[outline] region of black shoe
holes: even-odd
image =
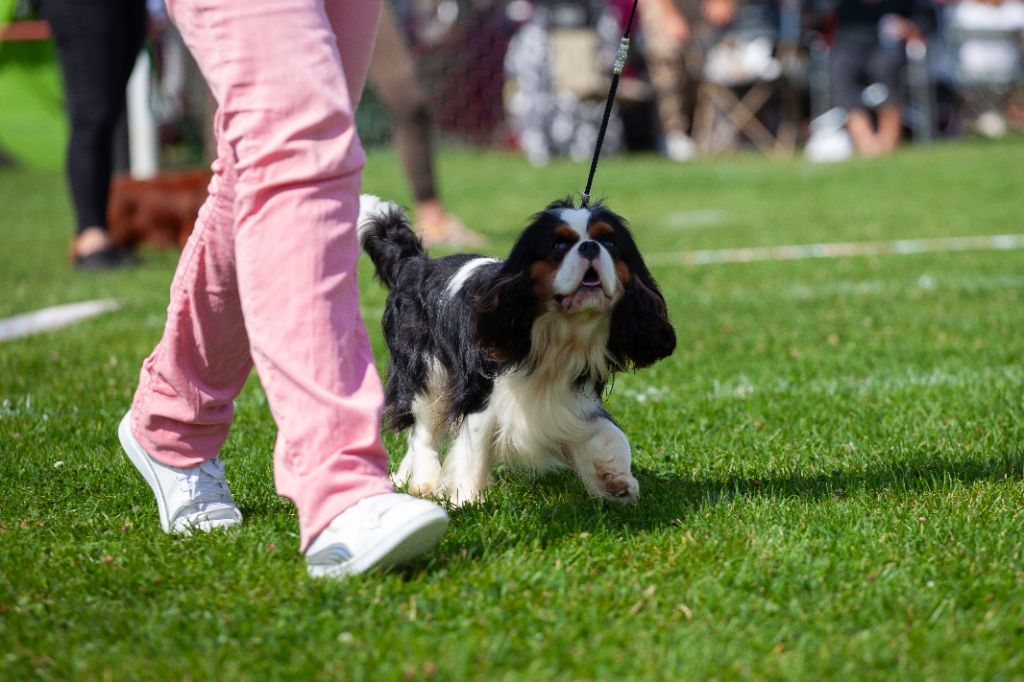
[[[83,256],[73,256],[73,265],[75,269],[92,271],[99,270],[108,270],[138,265],[139,260],[136,254],[130,249],[118,246],[109,246]]]

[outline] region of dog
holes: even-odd
[[[208,196],[207,190],[212,174],[206,170],[187,170],[161,174],[153,178],[142,180],[123,175],[116,176],[111,184],[107,210],[108,226],[112,241],[119,246],[134,248],[144,242],[159,249],[184,246],[192,232],[199,210]]]
[[[390,357],[386,378],[384,416],[386,426],[395,432],[410,428],[407,451],[392,480],[415,494],[445,497],[455,506],[479,500],[491,481],[492,467],[501,462],[540,471],[563,467],[574,469],[590,495],[620,502],[636,501],[640,488],[631,471],[631,450],[626,435],[602,405],[603,389],[614,372],[648,366],[674,352],[676,337],[663,295],[644,262],[624,219],[600,203],[581,209],[569,199],[555,201],[533,217],[505,260],[467,254],[430,259],[399,206],[364,194],[358,230],[361,245],[372,260],[377,277],[389,291],[382,326]],[[445,442],[450,444],[442,465],[440,453]]]

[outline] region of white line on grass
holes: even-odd
[[[668,227],[679,229],[697,229],[716,226],[726,223],[729,215],[723,210],[713,209],[700,209],[689,211],[681,211],[670,213],[666,218],[665,222]]]
[[[812,285],[806,283],[790,286],[781,292],[784,298],[796,300],[813,300],[843,296],[862,296],[912,294],[916,293],[952,291],[967,293],[978,293],[1009,289],[1024,288],[1024,276],[1001,275],[997,276],[957,276],[933,275],[926,273],[912,281],[890,280],[837,281],[830,283]],[[764,294],[756,293],[757,298]],[[747,298],[754,298],[753,294]]]
[[[927,370],[909,369],[902,372],[861,376],[843,376],[827,379],[813,379],[805,381],[794,381],[784,378],[756,383],[743,374],[724,380],[714,380],[705,395],[708,399],[715,400],[747,399],[755,394],[775,396],[788,394],[795,395],[818,395],[833,396],[849,394],[863,396],[911,389],[933,387],[963,389],[970,387],[991,387],[994,382],[1000,381],[1018,389],[1024,382],[1024,371],[1017,367],[1008,366],[996,368],[949,370],[938,368]]]
[[[1015,390],[1024,385],[1024,369],[1013,366],[976,369],[948,369],[940,367],[863,375],[843,375],[828,379],[793,380],[783,377],[755,380],[741,374],[728,378],[696,383],[684,387],[648,386],[641,384],[636,388],[626,388],[617,395],[642,403],[669,401],[684,399],[729,400],[747,400],[756,395],[765,396],[793,395],[797,396],[820,395],[833,397],[843,395],[865,396],[921,388],[950,388],[962,390],[972,387],[989,389],[999,381]]]
[[[705,250],[650,254],[645,258],[649,263],[669,265],[704,265],[711,264],[839,258],[857,256],[896,255],[994,250],[1011,250],[1024,248],[1024,234],[895,240],[891,241],[845,242],[711,250]]]
[[[0,320],[0,341],[7,340],[65,327],[120,307],[120,303],[114,299],[101,299],[54,306]]]

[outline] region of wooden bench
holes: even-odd
[[[10,23],[0,27],[0,43],[9,42],[22,42],[48,40],[51,35],[49,24],[44,20],[30,20],[28,21],[18,21]]]

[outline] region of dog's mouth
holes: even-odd
[[[599,288],[601,285],[601,281],[600,276],[594,268],[590,267],[583,276],[580,287],[581,290]]]
[[[590,308],[595,307],[603,307],[607,302],[608,297],[603,288],[601,277],[594,267],[590,267],[584,274],[578,288],[572,293],[565,295],[554,295],[555,302],[564,310],[575,310],[581,307]]]

